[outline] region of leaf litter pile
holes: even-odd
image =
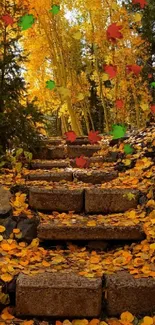
[[[122,270],[126,270],[136,278],[147,277],[155,277],[155,214],[154,185],[155,173],[154,158],[155,136],[155,127],[151,125],[151,128],[142,132],[138,135],[133,135],[123,142],[119,141],[113,146],[109,147],[109,143],[102,143],[103,148],[100,152],[100,156],[106,152],[118,152],[118,160],[113,164],[114,168],[120,172],[117,178],[105,184],[95,185],[95,187],[107,188],[138,188],[145,196],[144,202],[138,205],[137,209],[132,209],[122,214],[115,214],[106,216],[101,215],[90,216],[89,219],[84,215],[78,215],[71,211],[68,213],[62,213],[54,212],[49,215],[41,213],[37,214],[42,222],[46,223],[50,220],[55,224],[59,226],[72,226],[81,225],[89,227],[94,227],[100,224],[118,226],[127,226],[141,224],[146,235],[146,239],[139,243],[135,243],[107,251],[90,251],[83,247],[82,248],[71,244],[65,250],[58,246],[54,250],[49,250],[39,246],[39,239],[35,238],[30,244],[21,241],[22,235],[20,229],[14,229],[9,239],[5,239],[5,227],[0,225],[0,302],[4,305],[9,305],[9,295],[3,292],[4,286],[12,283],[19,273],[23,273],[32,276],[41,273],[48,272],[52,273],[59,272],[74,272],[80,275],[88,278],[99,277]],[[14,171],[3,168],[0,177],[0,183],[4,185],[8,188],[18,185],[25,185],[42,186],[49,188],[56,188],[63,185],[68,188],[92,187],[92,184],[85,184],[81,182],[69,182],[65,181],[58,183],[43,181],[27,181],[24,176],[28,174],[29,170],[23,169],[21,173],[14,175]],[[108,319],[105,321],[93,320],[89,322],[86,320],[64,321],[63,325],[99,325],[139,324],[134,322],[136,318],[127,312],[121,315],[120,319]],[[13,217],[19,217],[24,214],[29,219],[33,218],[36,213],[30,210],[27,201],[26,193],[16,192],[11,202],[13,209]],[[1,313],[0,325],[8,323],[14,324],[19,323],[26,325],[33,325],[34,321],[24,321],[16,319],[8,306]],[[150,317],[146,316],[140,322],[140,324],[149,325],[155,324],[155,317]],[[124,151],[124,145],[127,140],[133,148],[132,154],[126,154]],[[92,168],[104,169],[104,163],[93,163]],[[132,193],[128,193],[128,200],[133,199]],[[111,169],[111,162],[109,166]],[[105,165],[107,169],[107,163]]]

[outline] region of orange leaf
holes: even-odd
[[[5,282],[10,282],[13,278],[13,276],[8,273],[5,273],[1,275],[1,280]]]
[[[14,234],[16,234],[20,233],[20,229],[16,228],[14,228],[13,231]]]
[[[4,320],[9,320],[14,319],[14,316],[10,314],[9,309],[9,307],[7,307],[2,311],[1,318]]]
[[[121,321],[130,322],[132,322],[134,319],[134,317],[130,312],[126,311],[128,312],[124,312],[122,313],[120,319],[121,317]]]
[[[0,225],[0,233],[4,232],[6,229],[4,226]]]
[[[92,319],[89,323],[89,325],[98,325],[100,322],[100,320],[98,319]]]

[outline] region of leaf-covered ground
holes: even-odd
[[[74,272],[87,278],[99,277],[105,274],[111,274],[120,270],[126,270],[136,278],[147,277],[155,277],[155,216],[154,183],[155,175],[154,154],[155,130],[152,126],[151,130],[144,132],[138,138],[132,135],[129,140],[134,149],[134,153],[126,155],[122,152],[124,143],[117,142],[113,147],[106,144],[106,152],[118,152],[119,156],[117,162],[113,163],[93,163],[87,172],[91,173],[91,170],[113,168],[119,171],[119,176],[110,182],[97,185],[94,187],[109,188],[136,188],[142,191],[144,195],[144,199],[136,209],[132,209],[122,214],[115,214],[106,216],[102,215],[91,216],[89,219],[83,214],[78,215],[71,211],[68,213],[62,213],[54,212],[50,214],[37,213],[40,220],[45,223],[51,220],[57,225],[64,226],[72,226],[81,225],[90,227],[102,224],[120,226],[125,226],[141,224],[146,235],[146,239],[138,243],[127,244],[121,247],[104,251],[91,251],[84,247],[79,247],[70,243],[65,250],[58,246],[52,250],[46,249],[40,246],[38,237],[29,244],[25,242],[21,241],[22,235],[20,229],[15,228],[9,239],[5,239],[5,227],[0,225],[0,253],[1,257],[0,262],[0,300],[4,305],[9,303],[9,296],[3,289],[6,285],[11,284],[20,272],[30,275],[46,272]],[[0,175],[0,183],[11,189],[14,193],[11,203],[13,208],[13,214],[14,218],[19,218],[23,215],[30,219],[36,215],[36,212],[30,210],[27,200],[27,195],[16,190],[22,186],[25,188],[31,186],[41,186],[47,188],[57,188],[61,187],[70,188],[92,187],[92,184],[75,181],[69,182],[63,180],[58,183],[45,181],[30,181],[25,177],[30,173],[35,173],[25,168],[19,173],[14,170],[3,168]],[[115,325],[120,324],[129,325],[138,323],[130,313],[127,313],[119,319],[109,319],[101,322],[98,320],[91,320],[89,325]],[[33,325],[33,321],[24,321],[16,319],[10,314],[9,309],[4,309],[1,315],[0,325],[20,323],[26,325]],[[151,325],[155,324],[155,318],[146,316],[138,324]],[[71,323],[74,325],[88,325],[88,320],[76,320]],[[63,322],[63,325],[72,325],[68,320]],[[105,153],[105,149],[102,149],[100,154]],[[129,195],[128,199],[134,199]],[[59,169],[54,170],[59,173]],[[37,173],[42,173],[41,169]]]

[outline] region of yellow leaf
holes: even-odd
[[[109,80],[109,75],[105,73],[103,73],[102,76],[102,80],[105,81]]]
[[[72,323],[67,319],[63,321],[63,325],[72,325]]]
[[[34,238],[36,239],[33,239],[30,245],[32,247],[38,247],[39,243],[39,239],[38,238]]]
[[[6,229],[4,226],[0,225],[0,233],[4,232]]]
[[[123,321],[128,322],[132,322],[134,319],[134,317],[131,313],[127,311],[128,312],[123,312],[121,315],[120,319]]]
[[[81,319],[76,319],[72,321],[72,325],[88,325],[88,320],[84,319],[79,320]]]
[[[93,227],[96,226],[96,221],[94,220],[90,221],[88,221],[87,224],[87,226]]]
[[[124,162],[125,166],[129,166],[131,164],[131,160],[130,159],[126,159]]]
[[[150,109],[149,106],[149,104],[145,103],[143,103],[140,105],[143,111],[146,111]]]
[[[147,325],[151,325],[155,322],[153,322],[153,318],[148,316],[145,316],[143,319],[143,324]]]
[[[84,95],[83,93],[79,93],[77,97],[77,98],[79,101],[83,100],[85,96]]]
[[[13,276],[8,273],[3,274],[1,276],[1,280],[5,282],[10,282],[13,278]]]
[[[141,21],[142,18],[141,14],[137,13],[136,13],[133,18],[134,18],[134,21],[137,22]]]
[[[73,38],[77,40],[80,40],[82,36],[82,35],[80,31],[76,31],[78,32],[74,33]]]
[[[150,245],[150,249],[154,249],[155,251],[155,243],[151,244]]]
[[[65,98],[70,97],[71,97],[71,91],[68,89],[64,87],[60,87],[58,88],[57,89],[57,90],[60,94],[61,95]]]
[[[0,235],[0,242],[3,241],[3,237],[4,236]]]
[[[117,10],[118,9],[118,5],[115,3],[114,2],[111,6],[111,7],[113,10]]]

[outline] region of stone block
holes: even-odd
[[[124,212],[132,208],[136,208],[137,206],[140,192],[138,190],[125,188],[111,188],[107,189],[101,188],[88,188],[86,189],[85,190],[85,212],[88,213],[101,213],[106,214],[111,213]],[[134,198],[130,200],[126,194],[130,193],[134,194]]]
[[[101,278],[93,279],[88,279],[81,276],[70,273],[63,274],[57,273],[46,273],[31,276],[20,274],[17,280],[16,291],[16,314],[19,316],[27,315],[25,316],[68,317],[97,317],[100,315],[102,303],[102,282]]]
[[[80,212],[83,210],[84,204],[84,190],[82,189],[68,189],[64,188],[56,189],[49,189],[51,190],[46,189],[31,187],[29,190],[29,204],[31,208],[39,210],[50,211],[57,211],[61,212],[70,211]]]
[[[47,222],[41,222],[38,226],[38,237],[42,240],[88,240],[86,241],[94,240],[98,241],[99,240],[111,241],[112,240],[142,240],[146,237],[142,229],[142,226],[138,225],[130,226],[122,226],[102,225],[90,226],[74,224],[69,226],[58,223],[57,225],[55,221],[51,220]],[[91,220],[89,216],[88,215],[88,220]]]
[[[87,156],[85,157],[89,157],[93,156],[93,154],[99,150],[100,150],[101,147],[98,145],[81,145],[83,146],[79,145],[71,145],[67,147],[67,154],[69,158],[73,158],[80,157],[82,155]]]
[[[0,216],[2,217],[6,215],[11,211],[11,207],[10,203],[11,195],[10,191],[6,189],[2,186],[0,184]]]
[[[32,161],[31,166],[32,169],[47,169],[49,170],[55,168],[65,168],[70,166],[70,165],[69,161],[65,160],[44,160],[46,161],[42,160],[44,161]]]
[[[150,277],[135,279],[132,275],[125,271],[120,271],[115,274],[105,275],[106,291],[106,298],[107,312],[108,316],[120,316],[121,313],[127,311],[135,315],[147,315],[154,312],[155,308],[155,278]]]
[[[75,171],[73,175],[74,178],[78,179],[78,181],[81,181],[87,183],[98,184],[108,182],[112,180],[118,176],[118,172],[113,170],[108,172],[106,172],[103,170],[98,170],[92,171],[86,170],[77,170],[79,171]]]
[[[37,173],[31,173],[28,175],[27,176],[28,179],[33,181],[34,180],[43,180],[55,182],[58,182],[62,180],[71,181],[73,180],[73,175],[72,171],[63,171],[53,172],[55,171],[48,172],[44,172],[44,171],[40,173],[35,172]]]

